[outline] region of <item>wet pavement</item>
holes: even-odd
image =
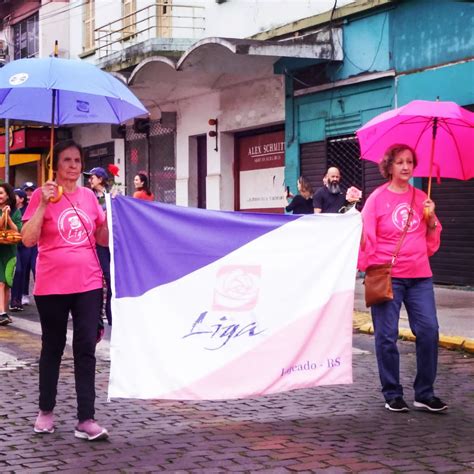
[[[117,400],[107,401],[109,365],[106,341],[99,344],[97,371],[97,420],[111,431],[109,441],[92,443],[74,438],[75,412],[75,397],[71,349],[67,348],[61,371],[56,417],[56,432],[51,435],[35,435],[32,428],[37,411],[37,387],[40,338],[36,312],[31,308],[7,327],[0,327],[0,341],[3,358],[0,363],[0,472],[198,472],[203,473],[234,472],[263,472],[274,473],[297,472],[412,472],[474,472],[474,355],[440,348],[437,394],[449,404],[449,411],[441,414],[426,413],[413,409],[406,413],[392,413],[384,409],[373,351],[373,336],[354,333],[354,385],[317,387],[246,400],[192,402],[174,401]],[[402,358],[401,374],[407,402],[411,405],[413,400],[412,382],[415,375],[414,343],[399,341]]]

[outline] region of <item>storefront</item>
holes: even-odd
[[[287,204],[284,198],[285,190],[284,176],[285,154],[284,130],[270,132],[255,131],[236,135],[236,151],[235,164],[236,168],[235,201],[235,209],[244,211],[281,213]]]
[[[10,161],[9,182],[15,187],[21,186],[24,182],[29,181],[36,183],[42,182],[42,157],[44,157],[49,153],[50,134],[50,130],[46,128],[20,128],[15,130],[11,126],[9,135],[10,139],[9,149],[10,151]],[[5,134],[0,135],[0,179],[5,180]]]

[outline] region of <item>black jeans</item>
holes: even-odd
[[[55,407],[61,359],[65,347],[69,312],[71,312],[73,320],[73,345],[74,367],[77,402],[77,415],[79,422],[94,418],[95,390],[95,374],[96,360],[95,355],[97,332],[102,300],[102,288],[86,292],[71,294],[34,296],[39,313],[42,330],[42,346],[39,367],[40,376],[39,381],[39,409],[45,411],[51,411]]]

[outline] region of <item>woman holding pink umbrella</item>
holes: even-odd
[[[415,398],[414,407],[434,412],[447,410],[447,405],[434,394],[434,386],[437,370],[438,346],[438,325],[429,257],[438,250],[440,243],[441,226],[435,214],[435,203],[422,191],[413,187],[409,182],[417,165],[417,155],[409,145],[395,144],[388,148],[379,166],[381,173],[389,182],[377,188],[369,197],[362,212],[364,229],[359,258],[359,268],[364,271],[370,266],[389,262],[396,253],[396,247],[401,243],[392,271],[393,300],[373,305],[371,311],[374,326],[376,354],[386,409],[396,412],[405,412],[409,410],[405,401],[399,373],[399,354],[397,346],[399,317],[402,302],[407,310],[411,330],[416,337],[417,372],[414,383]]]

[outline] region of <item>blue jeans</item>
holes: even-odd
[[[409,325],[416,338],[416,349],[417,371],[414,386],[416,400],[430,399],[434,394],[434,383],[437,371],[439,328],[437,319],[432,278],[392,278],[394,300],[372,306],[371,311],[374,326],[376,354],[383,395],[387,401],[399,396],[403,396],[403,389],[400,383],[399,370],[399,352],[397,346],[400,309],[403,301],[408,314]]]

